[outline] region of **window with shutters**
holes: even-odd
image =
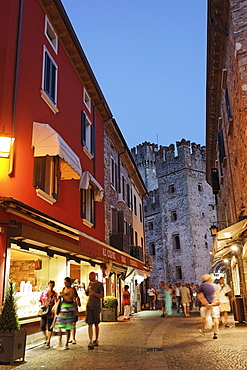
[[[111,185],[115,188],[113,189],[117,190],[117,185],[118,181],[117,183],[118,171],[118,167],[116,163],[112,157],[111,158]]]
[[[94,156],[95,152],[95,134],[94,127],[84,111],[82,111],[81,124],[81,139],[83,147],[83,150],[87,155],[91,160]]]
[[[34,179],[33,184],[36,189],[36,192],[39,197],[47,201],[48,203],[53,204],[57,201],[58,197],[58,189],[59,167],[59,157],[57,156],[53,157],[49,156],[43,157],[34,157]]]
[[[121,188],[122,192],[122,198],[125,202],[125,179],[123,175],[122,176],[122,190]]]
[[[137,205],[136,196],[134,193],[134,213],[137,217]]]
[[[128,199],[126,199],[128,207],[131,208],[131,196],[130,187],[128,183],[127,182],[126,189],[126,198]]]
[[[143,219],[142,216],[142,206],[140,202],[139,204],[139,212],[140,222],[141,224]]]
[[[81,218],[83,219],[83,223],[89,227],[93,227],[95,224],[95,208],[94,191],[93,186],[89,185],[88,189],[81,189]]]
[[[45,47],[44,48],[43,73],[41,95],[42,97],[50,107],[53,111],[54,113],[58,113],[59,111],[57,108],[57,78],[58,68],[55,62]]]
[[[228,120],[232,120],[232,116],[231,111],[230,101],[229,96],[228,89],[226,86],[225,93],[226,109],[227,110]]]
[[[175,188],[174,184],[170,185],[169,185],[168,189],[168,193],[174,193],[175,192]]]
[[[128,225],[124,219],[124,213],[123,211],[119,211],[116,209],[112,208],[112,234],[125,234],[127,235],[131,232],[129,231],[130,225]]]

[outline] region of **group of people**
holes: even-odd
[[[189,284],[183,283],[177,283],[174,288],[171,284],[165,284],[162,280],[159,284],[159,288],[156,290],[152,284],[148,290],[149,304],[149,310],[156,309],[156,301],[157,299],[162,312],[161,317],[172,317],[172,305],[175,304],[178,314],[182,308],[185,317],[189,317],[191,310],[199,309],[202,320],[202,327],[199,332],[204,335],[207,329],[211,329],[213,321],[214,329],[214,334],[213,338],[217,340],[219,329],[219,319],[221,318],[222,323],[225,327],[229,327],[228,322],[228,313],[231,311],[230,300],[232,296],[232,291],[229,285],[225,283],[224,277],[221,277],[218,284],[214,284],[214,278],[209,274],[202,275],[202,282],[201,286],[193,283]]]
[[[54,291],[55,283],[52,279],[48,283],[48,288],[44,291],[42,293],[39,300],[42,305],[49,305],[50,309],[48,315],[41,317],[41,330],[44,334],[45,340],[45,347],[50,349],[50,343],[52,332],[54,328],[58,329],[59,336],[59,340],[56,348],[65,350],[69,349],[69,343],[76,344],[76,323],[78,320],[78,308],[81,304],[77,291],[72,285],[71,279],[67,276],[64,280],[64,286],[62,290],[59,294]],[[86,322],[88,325],[88,332],[89,340],[88,349],[94,349],[94,347],[98,346],[100,315],[100,301],[104,296],[103,284],[96,279],[96,272],[90,272],[89,277],[90,284],[85,292],[88,297],[88,299],[86,310]],[[64,347],[62,344],[62,330],[66,330],[66,341]],[[95,340],[93,340],[93,324],[95,328]],[[72,340],[70,340],[71,333],[72,331]]]

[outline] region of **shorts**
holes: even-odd
[[[46,329],[46,322],[47,324],[47,329],[48,331],[52,331],[53,330],[52,326],[53,320],[53,318],[49,318],[46,316],[42,317],[41,316],[40,328],[41,326],[41,331],[45,331]]]
[[[213,317],[211,318],[219,318],[220,316],[220,311],[219,306],[213,306],[212,308],[208,308],[204,306],[203,305],[200,309],[201,318],[202,317],[208,318],[206,317],[211,316]]]
[[[229,312],[231,311],[230,303],[228,302],[224,302],[226,303],[221,303],[220,306],[220,312],[226,312],[224,311]]]
[[[164,299],[160,300],[159,299],[159,303],[161,308],[165,307],[165,303]]]
[[[99,307],[91,306],[87,306],[86,311],[86,323],[89,325],[98,325],[100,322],[100,316],[101,308]]]
[[[189,307],[190,305],[189,301],[188,303],[182,303],[182,306],[187,307],[185,306]]]
[[[149,300],[150,302],[154,301],[154,296],[149,296]]]

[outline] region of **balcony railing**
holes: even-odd
[[[131,256],[140,260],[143,261],[143,249],[139,246],[130,246],[130,254]]]
[[[129,254],[130,254],[130,239],[127,235],[123,234],[112,234],[110,237],[110,245],[115,248],[121,251],[123,251]]]

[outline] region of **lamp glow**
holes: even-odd
[[[11,149],[11,145],[13,141],[13,139],[11,137],[0,134],[0,157],[4,158],[8,158],[10,154]]]
[[[228,259],[224,259],[224,262],[227,263],[230,261]]]
[[[234,245],[232,246],[231,247],[232,252],[233,251],[237,251],[238,249],[238,247]]]

